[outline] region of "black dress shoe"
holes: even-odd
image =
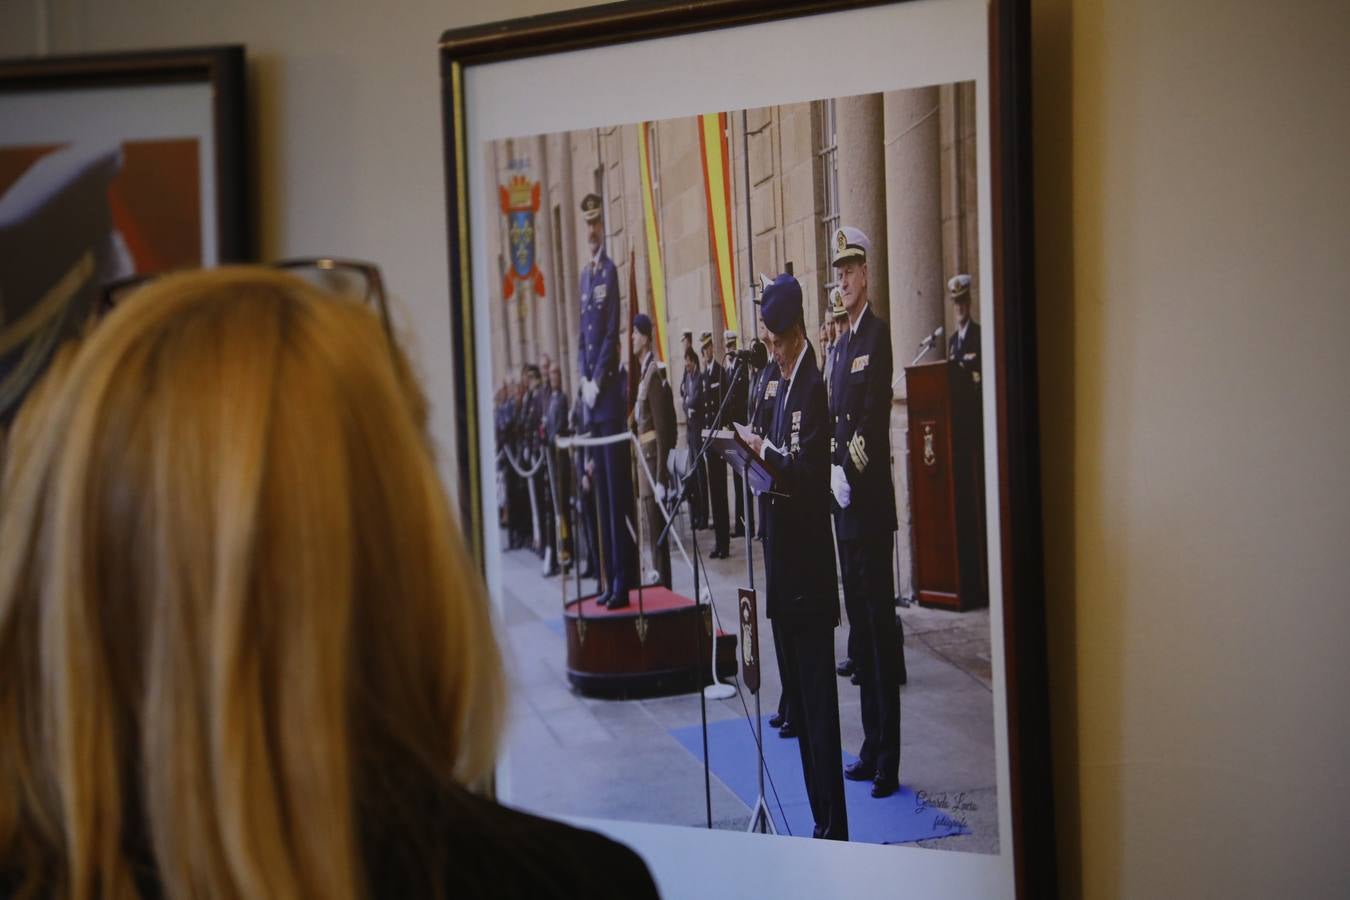
[[[868,763],[858,760],[844,767],[844,777],[849,780],[858,781],[871,781],[875,779],[876,772],[874,764]]]
[[[786,719],[779,713],[775,713],[769,718],[768,722],[769,726],[776,729],[782,727]]]
[[[793,723],[788,721],[781,726],[778,733],[780,738],[793,738],[797,737],[798,733]]]
[[[597,606],[604,608],[606,608],[610,601],[610,596],[608,593],[604,593],[597,596],[595,601]]]
[[[895,793],[899,788],[898,780],[879,778],[874,780],[870,795],[875,798],[882,798]]]
[[[627,608],[631,606],[631,602],[628,595],[627,590],[612,597],[609,602],[607,608],[612,611],[618,609]]]
[[[855,670],[853,662],[850,658],[846,658],[837,665],[836,670],[837,675],[844,677],[849,677],[853,675]]]

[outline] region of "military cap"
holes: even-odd
[[[766,286],[762,294],[761,305],[761,316],[767,329],[775,335],[785,333],[802,320],[802,294],[800,285],[795,277],[786,273],[782,273]]]
[[[703,331],[700,336],[700,347],[707,347],[712,345],[713,339],[711,331]]]
[[[599,195],[593,193],[589,193],[583,198],[580,205],[584,220],[589,223],[600,219],[602,214],[602,201]]]
[[[864,232],[859,229],[849,226],[842,226],[835,231],[833,241],[833,247],[832,266],[838,266],[847,261],[854,260],[865,262],[870,254],[870,241]]]
[[[959,274],[948,280],[947,287],[950,299],[954,302],[970,302],[970,291],[971,277],[967,274]]]
[[[847,311],[843,302],[843,296],[841,290],[837,287],[830,290],[830,307],[829,312],[832,318],[839,319],[847,316]]]
[[[652,336],[652,321],[646,314],[640,313],[634,317],[633,324],[634,329],[639,333],[649,338]]]
[[[689,339],[692,344],[692,330],[688,329],[684,329],[682,332],[682,338]]]
[[[730,329],[724,330],[724,343],[729,346],[737,344],[738,337],[737,332]]]
[[[535,378],[541,378],[541,371],[538,365],[532,363],[525,366],[525,370],[526,374]]]

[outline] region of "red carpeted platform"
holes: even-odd
[[[589,617],[614,616],[638,616],[640,611],[648,615],[693,607],[694,602],[691,598],[678,594],[663,586],[657,585],[629,591],[630,606],[624,608],[613,610],[597,605],[595,596],[583,598],[580,602],[580,614]],[[566,614],[569,617],[576,617],[578,612],[576,600],[568,603]]]
[[[696,691],[711,682],[711,655],[715,644],[719,679],[736,676],[735,636],[719,632],[714,643],[710,607],[697,607],[693,599],[657,585],[629,591],[630,606],[615,610],[599,606],[594,596],[568,602],[562,618],[567,649],[568,679],[583,695],[623,699]]]

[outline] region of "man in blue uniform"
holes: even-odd
[[[967,274],[958,274],[949,280],[947,288],[955,314],[956,328],[948,347],[948,360],[957,364],[968,377],[968,384],[978,389],[981,382],[981,333],[979,324],[970,317],[971,298],[970,293],[971,276]]]
[[[784,688],[800,735],[799,748],[808,796],[815,823],[814,838],[849,839],[842,773],[838,702],[833,653],[833,630],[840,620],[834,561],[819,550],[830,542],[829,450],[830,430],[825,387],[803,325],[801,287],[791,275],[782,274],[765,288],[760,313],[770,334],[769,347],[781,376],[776,396],[765,400],[773,409],[768,437],[752,436],[751,446],[778,469],[765,511],[766,614],[772,624]]]
[[[705,430],[716,426],[719,430],[732,426],[724,412],[720,421],[718,417],[728,388],[728,374],[714,357],[714,343],[711,331],[704,331],[701,336],[703,367],[700,373],[700,393],[702,404],[702,425]],[[710,509],[716,545],[708,557],[715,559],[723,559],[729,557],[730,541],[729,516],[727,494],[727,473],[725,459],[711,451],[704,456],[704,470],[706,474]]]
[[[580,282],[581,311],[579,359],[582,399],[587,408],[592,437],[602,437],[625,432],[626,408],[626,386],[619,369],[619,288],[616,268],[604,250],[604,228],[601,197],[589,193],[582,201],[581,206],[591,257],[582,267]],[[603,606],[618,608],[629,606],[628,590],[637,584],[635,565],[636,554],[629,528],[633,504],[628,442],[617,442],[597,448],[593,477],[598,496],[603,566],[606,574],[606,586],[598,601]]]
[[[729,426],[733,423],[748,424],[748,393],[751,388],[752,376],[747,369],[747,374],[738,381],[728,397],[723,421]],[[744,482],[741,474],[733,469],[732,477],[734,504],[734,514],[731,520],[732,524],[731,539],[744,537],[747,524],[753,530],[753,514],[747,516],[747,511],[744,506]],[[726,352],[724,370],[730,377],[737,363],[735,356],[738,346],[738,337],[735,331],[728,329],[723,332]]]
[[[869,308],[867,261],[871,243],[860,229],[845,227],[835,230],[832,259],[850,326],[836,350],[830,399],[833,428],[831,479],[844,598],[851,630],[849,652],[858,677],[864,739],[858,760],[844,772],[850,780],[873,780],[872,796],[881,798],[897,791],[900,750],[899,647],[893,575],[893,535],[898,525],[890,467],[890,419],[892,396],[892,356],[889,329]]]
[[[684,376],[681,382],[680,393],[686,420],[686,445],[687,457],[691,464],[698,453],[702,442],[702,403],[698,356],[693,350],[691,333],[686,331],[687,340],[683,349]],[[689,506],[692,528],[699,531],[707,527],[706,480],[703,476],[703,466],[700,461],[692,479]]]

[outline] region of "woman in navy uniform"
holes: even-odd
[[[838,698],[834,668],[833,631],[839,621],[839,603],[833,558],[819,551],[830,542],[829,449],[830,430],[825,387],[803,325],[801,287],[793,276],[782,273],[764,291],[760,314],[770,334],[769,347],[782,377],[775,397],[765,399],[773,408],[768,437],[752,437],[752,447],[779,470],[765,509],[766,616],[771,619],[783,683],[800,737],[799,748],[807,792],[815,823],[814,837],[847,841],[848,829],[842,772]]]
[[[616,268],[604,249],[601,198],[590,193],[580,203],[592,258],[583,266],[580,281],[581,311],[579,361],[582,398],[588,409],[591,435],[598,438],[626,431],[626,387],[619,371],[619,288]],[[597,602],[614,609],[629,605],[628,588],[636,586],[635,549],[628,528],[633,503],[628,442],[618,442],[597,448],[593,478],[598,495],[603,564],[606,576],[606,587]]]
[[[893,534],[898,526],[890,466],[890,428],[892,361],[889,328],[868,309],[867,259],[871,244],[861,230],[844,226],[835,232],[833,261],[851,326],[835,351],[830,396],[834,436],[832,444],[831,489],[835,498],[835,520],[845,604],[850,625],[850,654],[859,682],[864,741],[857,760],[844,774],[852,780],[873,780],[872,796],[881,798],[897,791],[900,750],[899,647],[893,576]]]

